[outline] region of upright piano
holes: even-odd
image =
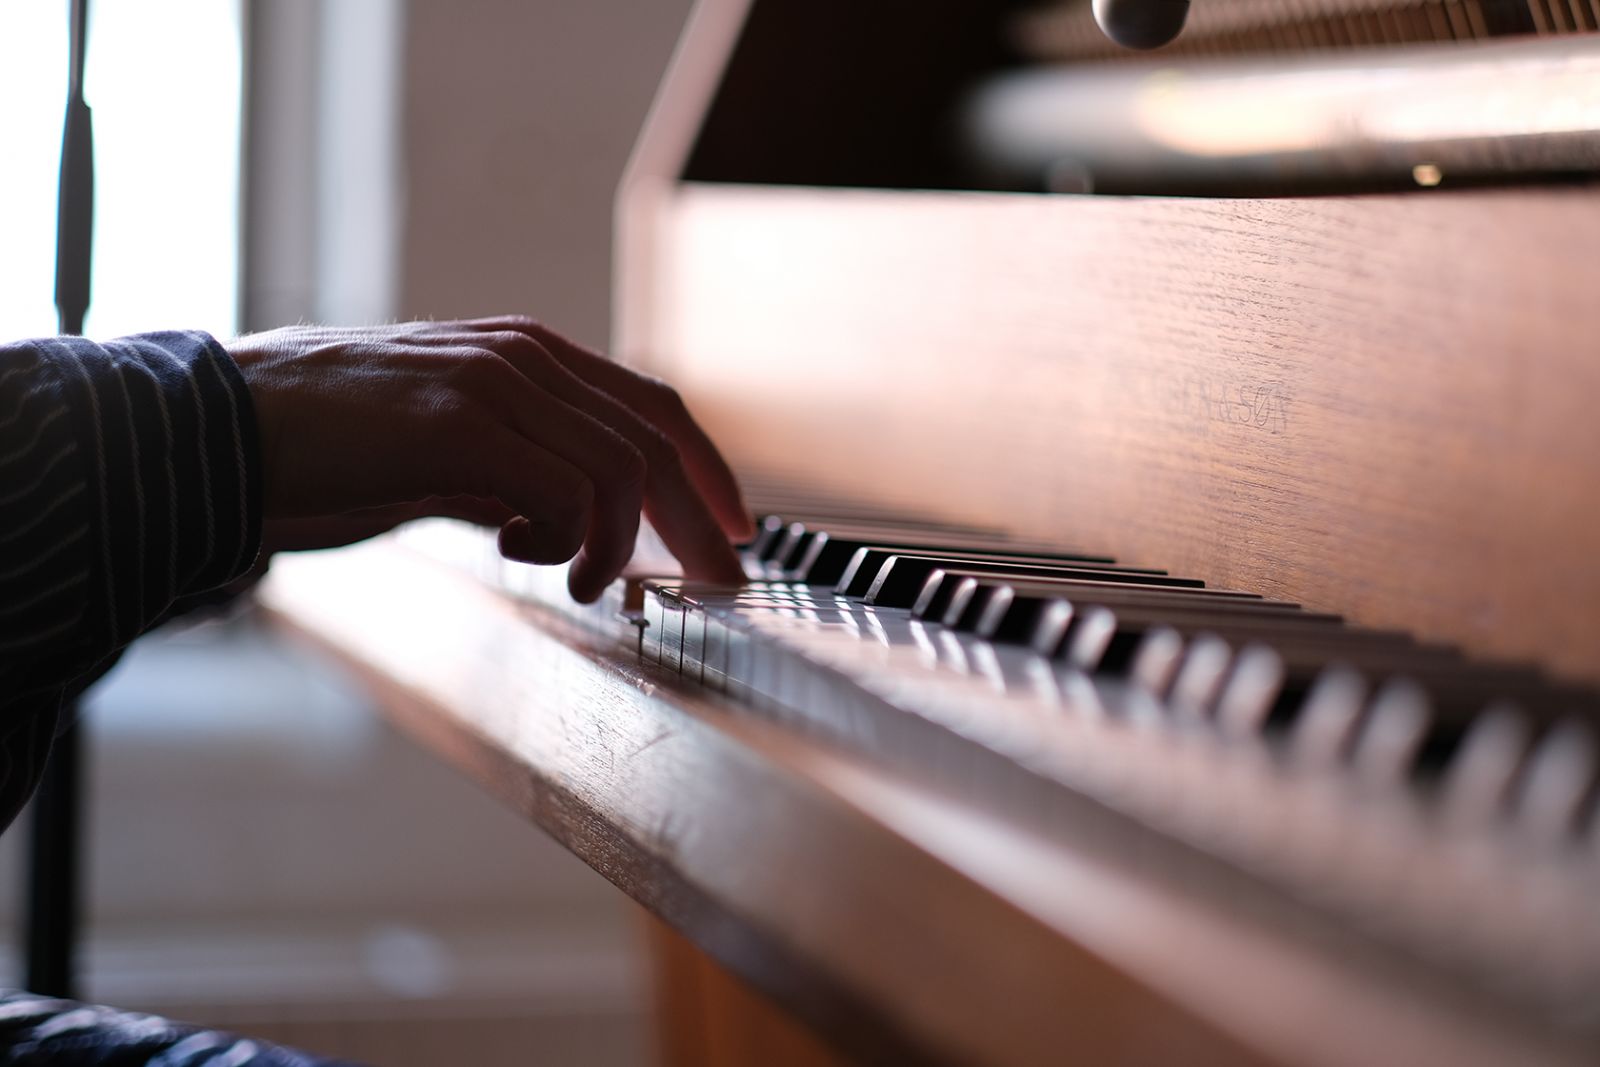
[[[666,1032],[676,1062],[1072,1063],[1583,1064],[1600,1054],[1600,189],[1600,6],[1593,0],[1195,0],[1186,32],[1162,52],[1129,54],[1105,40],[1086,0],[701,0],[686,31],[619,196],[616,352],[673,382],[742,472],[761,523],[741,590],[688,583],[647,554],[595,607],[571,605],[558,572],[504,563],[481,533],[432,523],[369,546],[278,564],[263,594],[272,612],[370,677],[396,721],[543,827],[664,921]],[[782,1047],[695,998],[708,979],[681,939],[810,1035]]]

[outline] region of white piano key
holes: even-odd
[[[999,753],[1176,838],[1186,840],[1309,900],[1445,959],[1491,961],[1516,939],[1529,947],[1523,978],[1553,997],[1600,972],[1600,934],[1560,937],[1561,923],[1576,931],[1597,909],[1574,886],[1594,887],[1600,846],[1562,867],[1541,862],[1542,882],[1526,889],[1527,841],[1550,837],[1526,828],[1558,823],[1568,844],[1593,770],[1592,739],[1585,772],[1567,755],[1544,755],[1540,776],[1526,776],[1515,798],[1520,836],[1495,835],[1482,816],[1505,802],[1520,759],[1517,727],[1475,727],[1445,774],[1437,825],[1422,819],[1409,791],[1398,789],[1421,741],[1416,693],[1385,691],[1364,721],[1365,684],[1353,671],[1325,671],[1305,703],[1289,738],[1290,761],[1258,731],[1282,681],[1282,664],[1271,650],[1254,646],[1231,658],[1226,645],[1187,647],[1176,671],[1159,656],[1160,630],[1152,630],[1133,662],[1129,684],[1084,673],[1015,645],[993,644],[910,618],[902,609],[874,609],[806,586],[766,580],[735,593],[663,578],[638,607],[651,624],[643,633],[616,619],[620,595],[595,608],[571,607],[556,569],[504,568],[500,581],[513,594],[544,600],[591,626],[608,619],[649,657],[735,699],[755,713],[873,752],[895,753],[904,739],[926,737],[896,725],[916,721]],[[1115,631],[1112,612],[1078,621],[1071,631],[1082,661],[1098,663]],[[1521,893],[1516,921],[1466,933],[1505,893]],[[1150,696],[1170,687],[1174,702],[1191,710],[1187,727]]]

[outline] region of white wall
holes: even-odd
[[[407,45],[404,140],[407,186],[399,310],[403,315],[456,316],[520,311],[531,313],[592,344],[605,343],[609,316],[611,207],[615,186],[689,5],[685,0],[413,0]]]

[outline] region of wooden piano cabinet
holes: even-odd
[[[1600,192],[1593,187],[1547,187],[1249,201],[876,191],[683,183],[664,188],[639,178],[623,222],[623,294],[618,333],[631,358],[671,379],[741,467],[942,518],[1003,526],[1016,534],[1301,602],[1369,625],[1407,628],[1484,653],[1535,660],[1573,677],[1600,681]]]
[[[1069,1040],[1092,1053],[1092,1062],[1131,1062],[1197,1048],[1213,1062],[1266,1062],[1184,1009],[1148,996],[1142,984],[1050,932],[1052,926],[894,830],[873,807],[895,791],[896,780],[736,710],[657,668],[592,649],[568,625],[509,600],[475,580],[385,541],[350,549],[279,560],[261,590],[262,603],[288,629],[356,669],[392,722],[552,835],[601,874],[732,970],[850,1052],[872,1063],[1046,1064]],[[1072,1013],[1039,1010],[1039,999],[1075,1005]],[[988,976],[977,988],[966,982],[972,972]]]
[[[829,1047],[799,1022],[723,968],[683,936],[655,918],[645,915],[659,1040],[659,1067],[746,1067],[755,1063],[767,1067],[849,1067],[858,1062]]]
[[[1032,790],[1012,769],[982,790],[983,760],[956,768],[865,759],[727,701],[553,615],[386,539],[353,548],[278,559],[259,592],[268,613],[289,631],[354,668],[392,722],[544,830],[764,998],[745,993],[665,934],[664,972],[677,983],[668,1047],[682,1063],[698,1046],[711,1049],[703,1063],[834,1062],[1042,1067],[1057,1064],[1294,1064],[1314,1067],[1383,1062],[1484,1067],[1530,1056],[1544,1064],[1574,1063],[1569,1054],[1391,959],[1293,909],[1270,905],[1242,879],[1084,801]],[[807,1028],[774,1023],[768,1000]],[[1015,799],[1005,809],[971,799],[979,794]],[[838,1053],[819,1052],[807,1029]]]
[[[740,469],[804,488],[1153,566],[1600,682],[1600,188],[1572,184],[1260,200],[1050,196],[899,189],[953,184],[935,167],[908,179],[883,136],[939,124],[912,113],[994,62],[967,27],[993,24],[1010,3],[701,0],[619,193],[616,350],[674,383]],[[262,593],[274,617],[367,676],[392,720],[556,838],[663,922],[655,934],[666,1064],[1297,1064],[1569,1064],[1593,1053],[1228,866],[977,747],[960,774],[887,744],[864,756],[710,692],[390,541],[277,564]]]

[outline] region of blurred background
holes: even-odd
[[[170,630],[143,640],[90,701],[89,915],[82,964],[86,998],[233,1028],[379,1064],[634,1064],[648,1061],[649,1023],[640,919],[622,895],[534,829],[391,731],[342,673],[269,634],[245,607],[226,618]],[[345,323],[527,311],[602,346],[609,316],[611,205],[616,183],[689,5],[687,0],[93,0],[87,93],[96,121],[98,184],[92,337],[181,325],[226,335],[301,321]],[[53,333],[54,215],[66,54],[66,0],[0,4],[0,338]],[[24,821],[0,840],[0,984],[19,983]]]

